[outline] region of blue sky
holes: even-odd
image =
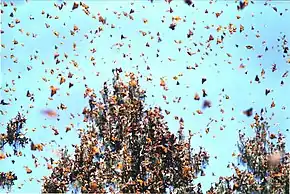
[[[104,82],[112,78],[112,68],[122,67],[123,71],[141,72],[141,87],[147,90],[147,106],[160,106],[172,113],[165,116],[171,131],[176,132],[179,126],[178,121],[174,120],[174,115],[184,118],[186,129],[190,129],[196,134],[192,141],[193,146],[204,146],[212,157],[205,177],[198,179],[207,188],[221,176],[229,175],[232,171],[226,168],[228,162],[233,161],[232,153],[237,151],[236,143],[239,129],[244,130],[249,135],[253,133],[249,126],[252,120],[241,113],[252,106],[258,114],[260,109],[266,107],[268,111],[267,116],[272,118],[270,122],[272,131],[284,131],[288,140],[286,129],[290,124],[288,117],[290,102],[287,98],[290,94],[290,77],[281,77],[289,68],[288,57],[283,58],[282,41],[276,40],[284,35],[288,38],[290,34],[288,23],[290,13],[284,9],[290,9],[290,3],[276,1],[265,6],[263,1],[257,1],[241,11],[237,11],[235,2],[220,1],[210,4],[206,1],[196,1],[194,8],[188,6],[181,1],[174,1],[169,5],[162,1],[157,1],[153,4],[146,1],[135,1],[132,6],[129,1],[90,1],[86,2],[92,15],[88,17],[80,8],[71,12],[72,1],[67,2],[67,6],[60,11],[53,6],[53,1],[31,1],[27,2],[15,1],[17,10],[13,18],[9,16],[13,8],[9,6],[0,8],[5,12],[1,16],[1,28],[4,32],[1,36],[1,44],[5,45],[1,50],[1,98],[8,102],[11,98],[11,106],[1,106],[0,108],[5,114],[0,116],[0,133],[4,132],[6,123],[20,111],[27,116],[27,134],[36,143],[47,143],[44,152],[32,152],[28,148],[23,150],[27,157],[13,158],[0,161],[0,171],[14,170],[19,178],[16,185],[24,184],[21,190],[14,188],[12,192],[23,193],[40,192],[41,185],[34,180],[48,174],[43,157],[57,156],[51,150],[57,148],[56,144],[48,144],[51,140],[55,140],[60,147],[78,142],[77,135],[78,128],[87,128],[82,122],[83,118],[81,114],[83,107],[87,105],[87,99],[82,98],[86,84],[97,92]],[[47,118],[39,112],[47,108],[56,110],[59,120]],[[203,111],[202,115],[192,113],[201,108],[203,99],[211,100],[212,107]],[[179,16],[187,21],[179,21],[174,31],[168,28],[172,20],[172,16]],[[216,30],[218,26],[226,27],[231,23],[237,27],[237,32],[232,34],[226,29]],[[58,74],[67,77],[68,72],[74,73],[73,77],[60,86]],[[51,84],[60,88],[53,100],[49,100]],[[108,25],[103,25],[91,16],[100,13],[107,21]],[[164,91],[159,85],[161,77],[166,77],[168,91]],[[198,101],[194,100],[195,92],[202,96],[202,89],[206,90],[208,96]],[[40,164],[39,168],[35,168],[30,154],[36,155]],[[65,61],[56,65],[53,58],[55,51],[60,54],[59,59]],[[35,102],[30,101],[26,96],[27,89],[35,95]],[[134,8],[133,21],[122,13],[129,11]],[[13,29],[7,25],[17,18],[21,21]],[[69,34],[75,24],[81,30],[73,36]],[[94,31],[102,25],[103,31],[97,34],[89,34],[90,29]],[[223,44],[216,44],[216,40],[225,31]],[[27,175],[23,166],[28,166],[33,170],[32,174]],[[65,127],[74,123],[74,128],[65,134]],[[209,126],[209,134],[205,133],[206,125],[210,122],[210,118],[215,119]],[[61,102],[67,106],[67,110],[57,110]],[[58,128],[60,135],[54,136],[51,127]],[[60,19],[46,19],[46,13],[58,17]],[[200,51],[190,57],[186,52],[188,48],[193,52]],[[215,38],[207,49],[209,35]],[[190,28],[194,34],[190,39],[186,36]],[[111,47],[117,43],[125,43],[121,48]],[[37,55],[39,59],[30,61],[30,55]],[[78,68],[74,67],[70,60],[78,61]],[[256,74],[260,77],[260,84],[254,81]],[[273,90],[269,95],[265,95],[265,88]],[[272,72],[272,64],[277,64],[277,71]],[[180,104],[172,101],[177,97],[181,97]],[[198,64],[196,69],[188,70],[186,66],[194,66]],[[157,32],[160,32],[161,43],[157,42]],[[95,59],[96,64],[94,67],[90,59],[92,55]],[[18,63],[14,63],[11,54],[18,58]],[[133,58],[130,62],[129,57],[123,58],[124,52]],[[178,76],[179,85],[173,80],[173,76]],[[277,105],[273,108],[269,108],[273,100]],[[72,88],[68,88],[69,81],[75,84]],[[244,25],[244,31],[240,33],[239,26]],[[252,45],[254,49],[245,49],[246,45]],[[202,77],[208,78],[205,83],[201,84]],[[221,16],[217,18],[215,13],[222,11]],[[54,36],[53,31],[59,32],[59,37]],[[13,39],[18,41],[19,45],[13,45]],[[167,97],[168,104],[163,100],[162,95]],[[265,72],[264,78],[260,75],[263,68]],[[147,36],[142,36],[140,30],[146,32]],[[183,44],[177,44],[174,40],[181,40]],[[152,77],[152,81],[145,81],[148,76]],[[73,42],[78,48],[73,52]],[[122,33],[127,39],[119,39]],[[173,13],[166,12],[171,6]],[[95,53],[89,52],[93,48],[97,49]],[[51,69],[55,71],[54,75],[49,74]],[[158,48],[160,50],[158,59],[156,56]],[[64,59],[64,53],[68,54],[68,59]],[[15,88],[8,92],[4,92],[8,88]],[[273,10],[273,6],[277,7],[278,13]],[[36,38],[32,38],[32,33],[37,34]],[[5,148],[4,152],[9,152],[10,148]],[[10,163],[12,159],[16,160],[15,164]],[[111,30],[111,24],[117,26]],[[279,85],[282,79],[285,85]],[[149,20],[145,25],[143,19]],[[29,72],[27,66],[33,67]],[[176,61],[168,61],[169,57]],[[34,176],[33,182],[28,180]],[[24,29],[22,34],[18,29]],[[42,81],[44,76],[48,81]],[[16,85],[11,85],[13,79]],[[29,20],[30,15],[35,19]],[[58,50],[53,49],[57,44]],[[144,46],[148,42],[150,47]],[[267,45],[268,51],[264,52]],[[245,68],[240,68],[241,63]],[[46,22],[50,27],[46,28]],[[260,59],[257,55],[263,55]],[[46,62],[42,66],[41,61]],[[44,9],[45,15],[41,14]],[[30,36],[25,35],[28,31]],[[87,33],[88,39],[84,38]],[[216,175],[212,176],[213,171]]]

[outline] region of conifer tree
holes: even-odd
[[[103,89],[100,91],[102,98],[98,101],[96,94],[88,90],[89,106],[83,109],[84,121],[89,123],[89,128],[80,134],[81,141],[80,145],[74,145],[75,149],[74,155],[69,155],[64,151],[59,163],[53,170],[52,174],[45,178],[42,191],[52,193],[65,192],[72,188],[87,193],[95,192],[98,193],[117,191],[123,193],[163,193],[168,189],[180,193],[185,193],[192,192],[201,193],[201,184],[194,184],[194,179],[201,174],[204,175],[203,171],[209,159],[209,155],[203,148],[199,148],[195,154],[190,145],[190,139],[184,139],[183,130],[183,121],[181,118],[179,133],[178,137],[170,131],[165,121],[160,107],[146,108],[145,103],[146,92],[140,88],[137,77],[133,73],[127,74],[129,81],[124,83],[121,78],[122,69],[115,69],[112,84],[104,83]]]
[[[246,137],[242,131],[239,131],[239,141],[238,146],[240,153],[238,157],[240,164],[244,165],[247,168],[242,170],[240,165],[233,164],[228,166],[228,167],[232,166],[235,172],[232,176],[224,177],[220,177],[219,181],[213,185],[207,193],[209,194],[218,193],[224,193],[224,194],[236,192],[237,193],[250,193],[265,194],[270,193],[285,194],[289,194],[290,160],[289,152],[287,153],[285,149],[285,136],[280,131],[276,134],[271,132],[270,127],[268,123],[261,113],[261,115],[255,114],[254,121],[251,126],[254,130],[255,137]]]

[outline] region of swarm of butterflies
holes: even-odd
[[[16,117],[10,120],[4,131],[0,131],[0,160],[5,160],[13,155],[19,157],[26,155],[20,150],[29,145],[31,151],[38,152],[43,152],[46,146],[55,143],[53,139],[50,143],[33,142],[28,135],[28,129],[22,128],[26,121],[26,117],[19,113]],[[72,80],[77,78],[84,81],[88,78],[84,75],[80,76],[69,68],[81,69],[78,61],[72,59],[68,62],[72,67],[66,67],[67,72],[58,68],[44,69],[48,76],[41,77],[41,80],[49,85],[47,89],[49,101],[53,101],[55,97],[61,93],[65,84],[68,89],[73,88],[77,82]],[[91,34],[84,34],[85,39],[89,40],[91,35],[98,36],[103,32],[106,25],[112,29],[117,28],[115,24],[109,24],[106,18],[99,13],[95,14],[91,13],[90,8],[86,3],[82,2],[59,3],[53,3],[59,11],[72,4],[70,8],[71,12],[82,9],[83,13],[95,19],[101,25],[88,32]],[[225,33],[233,34],[244,31],[244,25],[236,26],[232,23],[225,27],[219,25],[216,30],[224,33],[219,37],[215,37],[211,33],[207,37],[206,43],[199,43],[201,46],[206,46],[210,50],[208,45],[215,40],[217,45],[222,44],[225,38]],[[16,28],[21,24],[21,20],[17,17],[17,8],[13,2],[2,1],[1,4],[1,14],[9,14],[12,21],[8,22],[8,28],[12,29]],[[214,103],[207,99],[208,93],[206,89],[202,89],[201,91],[194,94],[193,98],[197,103],[202,99],[201,108],[194,111],[192,115],[202,115],[206,109],[213,107]],[[64,111],[68,108],[64,103],[60,103],[57,108],[42,108],[39,112],[46,119],[55,119],[59,120],[59,111]],[[0,172],[0,187],[6,187],[11,188],[18,177],[14,173],[10,172]],[[52,57],[58,66],[71,57],[66,53],[61,54],[59,46],[55,45]],[[17,101],[18,96],[13,96],[13,98],[5,99],[1,99],[0,104],[0,113],[3,117],[7,113],[6,108],[13,107],[13,101]],[[172,31],[176,30],[180,22],[187,20],[179,16],[172,16],[171,23],[166,27]],[[156,38],[158,43],[162,42],[162,37],[159,31],[155,37],[151,31],[140,30],[141,37],[149,37],[152,41]],[[254,1],[245,0],[237,1],[237,10],[242,11],[248,7]],[[134,8],[122,13],[113,12],[119,17],[124,16],[130,20],[134,20]],[[269,156],[270,163],[277,166],[283,154],[279,152]],[[87,98],[95,95],[94,89],[85,84],[85,89],[81,94],[82,97]],[[165,91],[169,91],[167,78],[161,77],[158,85]],[[19,33],[28,37],[32,38],[33,42],[38,35],[20,28]],[[246,117],[252,117],[255,112],[254,107],[246,107],[242,112]],[[30,61],[39,60],[41,65],[46,65],[45,61],[40,59],[37,51],[28,57]],[[69,31],[70,36],[74,36],[80,32],[79,26],[75,23]],[[25,96],[32,103],[35,101],[35,93],[28,89]],[[48,169],[53,169],[52,165],[56,163],[51,157],[43,157],[47,163],[46,165]],[[40,14],[47,19],[53,19],[58,20],[60,16],[54,16],[42,10]],[[53,135],[58,136],[61,132],[54,126],[47,126],[43,125],[43,129],[50,128]],[[6,59],[12,59],[11,63],[18,64],[18,58],[13,54],[3,57],[1,53],[1,58]],[[285,36],[282,37],[282,46],[285,56],[289,50]],[[187,48],[186,55],[192,56],[203,51],[200,48],[195,51]],[[254,77],[254,82],[260,83],[261,79],[265,74],[264,68],[260,74]],[[97,59],[93,56],[89,57],[86,56],[94,67],[98,67]],[[25,47],[15,36],[11,44],[16,47],[17,46]],[[125,45],[124,41],[113,44],[112,48],[117,48],[119,51]],[[184,75],[180,73],[172,78],[176,83],[176,85],[180,85],[180,78]],[[65,133],[67,133],[77,126],[73,123],[71,123],[65,127]],[[65,39],[65,37],[56,30],[52,30],[52,36]],[[50,84],[49,76],[56,76],[58,85],[54,85]],[[189,29],[185,35],[190,40],[194,35],[194,29]],[[186,67],[187,70],[196,70],[200,66],[196,63]],[[184,0],[185,4],[191,7],[195,7],[194,0]],[[7,83],[3,90],[6,94],[14,92],[12,88],[9,88]],[[13,147],[13,154],[3,151],[8,145]],[[39,166],[39,159],[34,155],[32,155],[35,167]],[[32,173],[32,167],[24,166],[25,171],[28,175]],[[76,114],[70,113],[69,118],[73,119],[80,116],[79,112]],[[19,75],[11,80],[11,84],[15,86],[15,80],[23,78]],[[72,45],[73,52],[77,50],[78,45],[75,41]],[[223,11],[214,13],[214,17],[219,18],[223,13]],[[205,76],[199,81],[203,85],[208,81]],[[245,49],[250,50],[254,49],[254,45],[246,45]],[[153,78],[152,74],[146,77],[146,81],[151,82]],[[97,52],[97,48],[90,48],[89,52],[93,54]],[[182,45],[182,40],[174,40],[175,45]],[[32,71],[34,67],[29,64],[26,68],[27,71]],[[130,82],[130,86],[135,86],[139,83],[135,80]],[[120,39],[125,41],[128,37],[121,33]],[[130,55],[123,53],[123,58],[133,59]],[[273,72],[277,71],[277,65],[273,64],[271,70]],[[169,102],[168,97],[165,95],[162,96],[167,105]],[[181,100],[180,96],[172,101],[178,104]],[[52,25],[47,22],[44,28],[51,29]],[[265,91],[266,96],[270,94],[272,90],[267,88]],[[5,33],[10,33],[1,29],[1,34],[5,39]],[[174,58],[168,56],[168,62],[175,62]],[[173,7],[171,7],[165,12],[174,13]],[[175,116],[174,119],[183,123],[183,119]],[[281,76],[285,79],[288,75],[288,70]],[[273,100],[269,108],[274,108],[276,105]],[[141,23],[148,24],[148,19],[144,18]],[[157,49],[156,57],[160,57],[160,50]],[[1,43],[1,47],[4,49],[9,46]],[[169,6],[172,0],[164,0]],[[239,68],[244,70],[245,66],[242,63]],[[145,47],[151,47],[150,43],[146,42]],[[165,110],[166,115],[170,115],[171,111]],[[30,16],[28,20],[35,20],[34,16]],[[12,72],[13,68],[8,67],[8,72]],[[29,104],[29,108],[34,108],[34,104]],[[89,41],[92,45],[95,43],[93,39]],[[70,97],[69,89],[65,94]],[[150,71],[150,66],[147,65],[146,70]],[[225,99],[230,99],[230,96],[225,95]],[[273,11],[277,12],[277,8],[273,7]],[[209,57],[208,50],[204,54]],[[232,57],[230,53],[226,53],[228,57]],[[99,76],[100,72],[95,72],[96,76]],[[156,2],[154,0],[150,0],[152,4]],[[42,87],[37,90],[43,92]],[[208,126],[205,133],[209,133]],[[209,124],[216,120],[211,119]],[[144,57],[144,52],[139,57]],[[220,113],[225,113],[222,108]],[[127,47],[132,48],[131,43]],[[290,58],[286,62],[290,64]],[[165,23],[164,17],[161,22]],[[204,11],[208,14],[208,9]],[[237,20],[241,17],[237,15]],[[193,43],[196,47],[198,43]],[[282,86],[285,81],[281,81]],[[13,165],[16,160],[12,160]],[[40,183],[40,178],[36,180]],[[178,48],[179,53],[182,49]],[[119,72],[123,71],[120,67]],[[83,121],[87,122],[86,117]],[[222,131],[223,126],[219,127]],[[260,54],[258,58],[263,57]],[[35,132],[36,128],[31,130]],[[82,132],[83,128],[78,131]],[[13,9],[9,10],[10,6]],[[267,51],[268,47],[264,49]],[[116,64],[118,62],[112,61]]]

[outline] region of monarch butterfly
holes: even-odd
[[[54,110],[46,109],[48,110],[43,110],[42,113],[43,114],[47,115],[49,117],[56,117],[57,115],[57,114]]]
[[[243,10],[247,5],[248,7],[248,0],[242,0],[244,1],[240,1],[238,7],[237,5],[237,10]]]
[[[26,172],[27,174],[31,174],[32,172],[32,170],[30,168],[26,167],[24,168],[26,168]]]
[[[184,0],[185,3],[189,6],[191,6],[193,4],[192,0]]]
[[[0,160],[4,160],[6,157],[7,156],[3,153],[0,153]]]
[[[66,80],[63,76],[60,78],[60,84],[64,83]]]
[[[196,93],[194,97],[194,100],[200,100],[200,96]]]
[[[248,109],[244,111],[243,110],[243,114],[244,114],[249,117],[252,116],[253,112],[253,108],[250,108]]]
[[[51,96],[52,98],[54,94],[55,95],[57,91],[58,90],[60,89],[53,86],[50,86],[51,92]]]
[[[203,102],[203,109],[206,108],[210,108],[212,106],[210,101],[206,100]]]
[[[74,2],[72,9],[73,10],[77,9],[79,6],[80,5],[76,2]]]

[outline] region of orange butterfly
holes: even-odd
[[[58,90],[60,89],[53,86],[50,86],[51,92],[51,96],[52,98],[54,94],[55,95],[57,91]]]
[[[43,110],[42,113],[43,114],[44,114],[49,117],[56,117],[57,115],[56,111],[48,109],[47,110]]]

